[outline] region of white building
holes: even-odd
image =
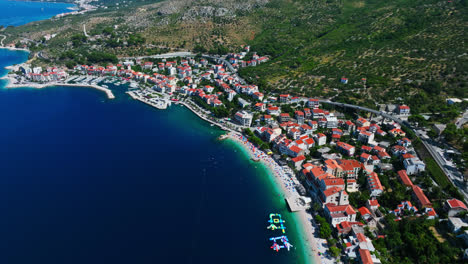
[[[242,126],[245,126],[250,127],[250,126],[252,122],[252,118],[253,118],[252,114],[246,111],[240,111],[235,114],[235,120],[239,122]]]
[[[416,158],[409,158],[404,160],[403,163],[407,173],[407,175],[413,175],[423,171],[425,171],[425,164],[420,159],[415,157]]]

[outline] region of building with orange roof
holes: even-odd
[[[372,217],[372,215],[368,208],[367,208],[363,206],[364,207],[359,208],[358,210],[360,213],[362,218],[366,220],[367,220]]]
[[[432,207],[432,204],[426,196],[420,187],[416,185],[413,185],[413,195],[415,198],[419,206],[423,208],[428,207]]]
[[[353,156],[355,152],[355,147],[351,145],[344,142],[339,141],[336,145],[339,151],[340,151],[344,154],[349,156]]]
[[[397,172],[398,175],[401,182],[407,187],[412,187],[413,185],[412,181],[411,180],[408,176],[406,172],[406,170],[401,170]]]
[[[444,209],[448,212],[448,216],[454,216],[461,212],[468,211],[468,209],[466,205],[461,201],[453,198],[448,200],[444,203]]]
[[[346,221],[350,222],[354,222],[356,219],[356,213],[354,209],[353,209],[351,205],[342,205],[326,204],[325,207],[325,214],[328,220],[331,224],[331,225],[335,226],[340,223]]]
[[[367,184],[370,191],[370,195],[373,197],[380,196],[383,192],[383,188],[377,173],[373,172],[369,172],[367,176]]]

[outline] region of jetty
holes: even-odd
[[[41,83],[31,82],[14,82],[17,80],[13,77],[8,75],[0,79],[6,79],[8,82],[5,88],[15,88],[28,87],[40,89],[48,87],[55,87],[59,86],[66,87],[80,87],[91,88],[99,90],[105,92],[108,98],[111,99],[115,99],[115,97],[113,93],[110,89],[100,86],[96,84],[78,83],[72,84],[68,83],[56,82]]]
[[[306,209],[310,208],[311,198],[297,195],[293,195],[286,198],[285,199],[289,207],[292,212],[303,211],[308,210]]]
[[[127,92],[126,92],[131,98],[142,102],[146,104],[161,110],[167,109],[168,105],[170,105],[170,101],[169,103],[167,100],[159,98],[149,98],[151,99],[146,98],[134,91],[129,91]]]

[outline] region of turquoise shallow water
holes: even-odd
[[[0,263],[305,263],[294,222],[277,190],[260,164],[251,162],[241,149],[227,141],[220,142],[215,139],[223,132],[206,123],[184,108],[175,106],[166,111],[159,111],[129,98],[119,87],[112,87],[117,96],[116,100],[108,100],[102,92],[87,88],[54,87],[45,89],[5,89],[0,87],[0,163],[0,209],[2,213],[0,220]],[[268,239],[273,234],[266,229],[269,212],[282,212],[287,220],[287,235],[297,248],[291,251],[272,252]],[[0,50],[0,67],[24,61],[28,53]]]
[[[29,23],[29,22],[47,19],[52,17],[58,14],[63,13],[70,12],[69,8],[76,6],[72,4],[62,3],[52,3],[36,2],[20,1],[0,0],[0,25],[5,26],[17,26]]]

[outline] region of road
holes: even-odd
[[[6,36],[4,35],[0,35],[1,38],[2,36],[2,39],[0,41],[0,47],[4,47],[4,43],[3,42],[6,38]]]
[[[460,119],[458,119],[456,123],[455,123],[457,127],[457,129],[460,129],[464,124],[468,122],[468,109],[466,109],[463,115]]]

